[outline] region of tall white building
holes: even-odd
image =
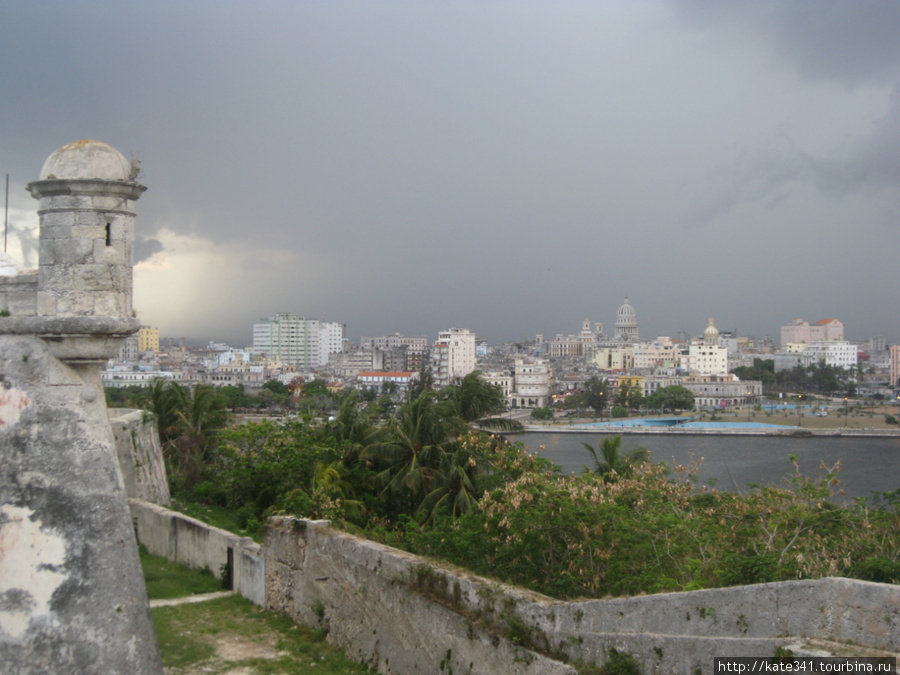
[[[344,326],[337,323],[324,322],[287,313],[279,313],[254,324],[252,352],[257,355],[265,355],[270,359],[307,369],[319,368],[327,363],[330,354],[342,351],[343,346]]]
[[[438,333],[438,339],[432,349],[432,368],[435,385],[444,386],[471,373],[476,367],[476,335],[465,329],[452,328]]]
[[[719,332],[714,325],[714,320],[710,318],[702,340],[693,342],[690,346],[688,353],[682,356],[682,368],[691,375],[722,375],[728,373],[728,349],[719,345]]]
[[[324,365],[328,363],[330,355],[343,352],[346,334],[346,326],[342,324],[334,322],[320,322],[320,328],[319,351],[319,361],[320,365]]]
[[[805,365],[812,365],[824,362],[825,365],[849,369],[857,366],[858,349],[857,345],[846,341],[817,340],[808,344],[803,352],[804,361]]]

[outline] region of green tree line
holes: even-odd
[[[147,406],[156,413],[174,492],[179,499],[215,505],[239,514],[243,526],[253,528],[273,513],[328,519],[334,524],[410,551],[442,558],[484,574],[562,598],[589,597],[706,588],[747,583],[837,575],[900,583],[900,491],[839,506],[840,466],[825,468],[817,478],[803,477],[792,464],[783,485],[754,487],[744,492],[723,492],[697,482],[697,467],[667,467],[653,461],[647,449],[623,453],[619,436],[606,436],[598,446],[585,446],[586,470],[582,475],[564,475],[545,459],[502,437],[517,425],[500,415],[506,404],[500,391],[475,375],[438,391],[426,386],[411,391],[389,412],[354,390],[331,396],[329,415],[306,413],[281,419],[230,426],[223,398],[209,388],[162,384],[155,386]]]

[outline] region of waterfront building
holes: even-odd
[[[513,390],[509,398],[511,406],[529,408],[549,406],[551,390],[551,371],[548,363],[543,359],[520,356],[515,359]]]
[[[760,404],[762,400],[762,383],[758,381],[742,381],[732,374],[721,374],[717,375],[707,375],[691,376],[684,378],[682,385],[693,393],[697,409],[722,409],[738,407],[754,406]]]
[[[499,387],[503,394],[504,398],[507,402],[511,402],[511,395],[514,390],[514,377],[512,373],[507,371],[494,370],[480,373],[481,378],[491,385]]]

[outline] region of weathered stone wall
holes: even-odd
[[[212,526],[185,515],[154,504],[131,498],[129,502],[135,532],[138,542],[147,548],[149,553],[196,568],[205,568],[217,576],[221,575],[225,566],[231,561],[232,588],[258,605],[264,606],[265,561],[259,545],[252,540]]]
[[[320,625],[329,631],[329,638],[352,656],[376,668],[379,673],[405,673],[538,674],[575,674],[575,669],[518,646],[496,629],[491,618],[463,612],[472,603],[471,596],[483,590],[493,592],[492,587],[462,575],[446,578],[426,565],[423,559],[328,528],[328,523],[278,518],[270,520],[264,546],[266,562],[266,598],[268,609],[284,613],[305,625]]]
[[[4,312],[10,315],[31,316],[36,315],[36,298],[38,275],[36,271],[27,273],[21,273],[15,276],[0,276],[0,312]]]
[[[110,409],[109,413],[110,421],[115,440],[119,466],[121,471],[125,489],[128,497],[165,506],[171,502],[164,461],[155,417],[147,411],[123,409]]]
[[[633,653],[646,673],[710,673],[715,656],[772,656],[778,647],[787,647],[799,654],[896,654],[900,649],[900,587],[836,578],[582,602],[562,602],[490,581],[332,529],[326,522],[281,518],[270,521],[265,542],[267,606],[307,625],[322,625],[335,643],[382,673],[448,672],[465,673],[572,673],[565,664],[531,653],[525,646],[566,660],[602,663],[612,648]]]
[[[122,487],[98,368],[94,364],[64,363],[52,355],[50,343],[40,337],[13,334],[15,318],[0,318],[0,671],[12,673],[163,673],[125,495]]]

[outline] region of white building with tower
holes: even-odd
[[[691,375],[723,375],[728,373],[728,349],[719,345],[719,333],[714,324],[714,320],[710,318],[702,339],[693,341],[690,345],[687,353],[682,355],[681,366],[684,371]]]

